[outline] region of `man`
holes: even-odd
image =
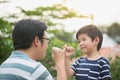
[[[45,32],[47,28],[47,27],[44,23],[37,20],[25,19],[22,20],[18,21],[15,25],[15,27],[13,31],[12,36],[14,48],[15,49],[8,58],[8,59],[1,64],[0,69],[0,80],[53,80],[53,79],[51,75],[47,69],[39,62],[38,62],[35,60],[44,59],[45,55],[46,55],[46,51],[48,47],[48,44],[49,40],[46,33]],[[65,52],[62,50],[57,49],[59,48],[54,47],[52,51],[53,51],[53,57],[55,61],[57,68],[57,80],[67,80],[64,61],[65,59],[63,58],[65,58],[64,54],[60,54]]]

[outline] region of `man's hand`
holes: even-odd
[[[67,75],[67,73],[65,67],[65,49],[61,50],[61,49],[57,47],[53,47],[52,52],[52,56],[56,64],[57,74],[57,80],[68,80]]]
[[[57,47],[53,47],[52,52],[52,56],[56,64],[59,63],[64,63],[65,57],[65,50],[63,48],[63,50]]]

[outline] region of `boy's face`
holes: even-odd
[[[93,52],[93,50],[96,50],[96,44],[94,40],[92,42],[92,39],[86,34],[81,34],[78,36],[78,40],[79,46],[82,52],[88,54]]]

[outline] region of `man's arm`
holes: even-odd
[[[67,74],[65,68],[65,64],[63,63],[58,63],[60,64],[56,64],[57,70],[57,80],[67,80]]]
[[[67,80],[67,74],[65,68],[65,55],[64,50],[62,50],[56,47],[53,47],[52,51],[53,55],[52,53],[53,57],[53,58],[55,62],[57,69],[57,80]]]

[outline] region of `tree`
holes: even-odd
[[[45,21],[49,26],[53,26],[58,25],[58,24],[59,23],[54,23],[58,21],[55,20],[59,20],[57,19],[61,20],[65,19],[63,20],[70,18],[87,18],[88,17],[93,18],[93,16],[89,17],[91,16],[85,16],[81,14],[80,13],[75,11],[75,10],[67,8],[68,7],[61,5],[63,4],[55,4],[51,6],[42,7],[42,6],[37,8],[33,10],[29,10],[27,11],[19,7],[18,7],[21,11],[23,14],[26,14],[24,15],[30,17],[28,18],[36,17],[41,20]],[[59,25],[60,24],[61,24],[60,22]]]
[[[10,1],[4,0],[0,0],[0,3],[6,3]]]
[[[112,25],[108,27],[107,32],[108,35],[113,38],[116,42],[120,44],[120,24],[116,23],[113,23]]]
[[[54,37],[68,43],[69,42],[74,42],[75,40],[75,38],[73,37],[75,33],[76,32],[68,32],[62,29],[60,30],[49,30],[50,35],[51,34],[54,34]]]
[[[10,53],[13,49],[11,37],[12,26],[11,25],[9,22],[1,18],[0,19],[0,64],[8,57]]]
[[[111,72],[112,80],[120,80],[120,72],[119,74],[120,70],[120,63],[119,65],[120,61],[120,57],[116,57],[115,61],[111,63]]]

